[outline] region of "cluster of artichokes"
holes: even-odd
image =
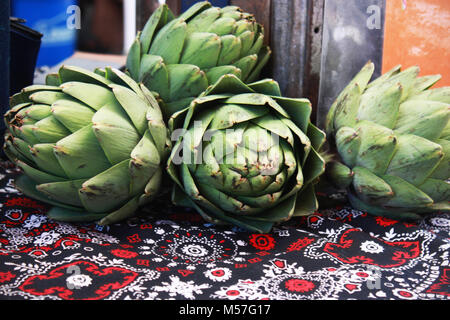
[[[125,72],[111,68],[97,69],[93,72],[70,66],[62,66],[57,74],[49,74],[45,85],[32,85],[11,97],[10,109],[4,116],[7,127],[4,149],[6,154],[24,173],[14,183],[24,194],[52,205],[47,214],[53,219],[64,221],[94,221],[100,224],[111,224],[130,217],[160,194],[166,174],[172,182],[172,202],[177,205],[191,207],[208,222],[231,224],[256,232],[269,232],[274,225],[296,216],[308,215],[319,209],[314,185],[324,176],[340,188],[346,188],[351,205],[370,213],[400,218],[417,218],[422,213],[439,211],[448,212],[450,157],[450,88],[429,89],[440,77],[418,77],[418,68],[411,68],[402,72],[397,67],[369,84],[374,68],[370,62],[344,90],[331,108],[327,119],[326,132],[330,138],[327,144],[325,132],[310,123],[311,105],[307,99],[283,97],[277,82],[271,79],[261,80],[259,75],[272,53],[264,43],[264,29],[251,15],[234,6],[218,8],[205,1],[196,4],[177,18],[165,4],[155,11],[130,48]],[[324,145],[334,154],[331,162],[325,162]]]

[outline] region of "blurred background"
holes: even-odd
[[[209,0],[215,6],[237,5],[247,12],[254,14],[257,21],[265,27],[265,41],[272,49],[271,59],[262,74],[277,80],[284,95],[294,97],[306,97],[312,102],[313,109],[312,120],[321,127],[330,106],[338,94],[368,60],[372,60],[376,66],[374,77],[400,64],[405,68],[415,65],[420,65],[421,75],[442,74],[442,79],[435,86],[450,86],[450,0]],[[61,64],[75,65],[90,69],[100,66],[124,67],[126,55],[139,30],[143,28],[150,15],[162,4],[167,4],[176,16],[200,0],[0,0],[0,94],[0,106],[3,113],[8,107],[8,97],[27,85],[44,83],[46,74],[57,71]],[[0,133],[5,127],[0,122]],[[19,18],[10,20],[9,16]]]
[[[134,37],[136,30],[142,28],[146,20],[157,7],[167,1],[155,0],[11,0],[11,11],[13,16],[25,19],[27,26],[44,34],[37,62],[37,67],[52,66],[71,56],[76,51],[121,55],[125,54]],[[420,64],[424,74],[441,73],[443,78],[439,85],[450,85],[450,0],[386,0],[383,63],[383,72],[398,64],[406,66]],[[181,12],[197,1],[193,0],[184,0],[174,1],[168,0],[168,4],[175,11]],[[225,6],[232,2],[245,6],[245,1],[234,1],[220,0],[211,2],[217,6]],[[71,20],[72,25],[78,24],[78,28],[67,28],[71,15],[77,15],[78,21]],[[270,14],[261,12],[253,12],[260,16]],[[79,11],[72,10],[73,6],[78,6]]]
[[[255,15],[257,21],[265,27],[265,43],[272,48],[272,57],[261,75],[277,79],[284,95],[294,97],[304,97],[309,99],[313,106],[312,120],[321,125],[328,110],[337,95],[367,61],[372,60],[376,67],[374,78],[399,64],[404,68],[420,65],[421,75],[442,74],[442,79],[435,86],[450,86],[450,0],[220,0],[209,0],[215,6],[236,5]],[[150,15],[162,4],[167,4],[176,16],[200,0],[9,0],[11,16],[23,19],[15,22],[16,28],[20,23],[42,34],[41,45],[31,52],[26,44],[17,45],[17,37],[11,37],[10,74],[10,95],[32,83],[44,83],[46,74],[56,71],[61,64],[77,65],[92,70],[99,65],[120,68],[125,65],[126,55],[139,30],[143,28]],[[31,36],[36,41],[40,41],[37,36],[19,30],[21,38]],[[37,55],[35,68],[33,64],[35,50]],[[6,3],[1,0],[0,9]]]

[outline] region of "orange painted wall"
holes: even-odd
[[[421,75],[441,74],[442,78],[434,87],[450,86],[450,0],[386,0],[387,5],[386,14],[385,37],[383,59],[383,72],[399,64],[403,65],[403,69],[413,65],[418,65],[421,69]]]

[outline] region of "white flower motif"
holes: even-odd
[[[55,232],[53,229],[52,231],[48,232],[44,232],[36,238],[34,242],[33,243],[37,246],[45,246],[53,244],[58,238],[59,238],[60,234]]]
[[[445,218],[437,217],[433,217],[435,218],[431,218],[430,221],[434,226],[441,227],[450,227],[450,220]]]
[[[208,250],[203,247],[199,245],[198,245],[190,244],[192,245],[187,245],[183,247],[182,247],[181,251],[187,255],[189,256],[200,257],[205,256],[208,254]]]
[[[78,230],[75,226],[70,224],[66,223],[59,222],[55,229],[57,231],[60,233],[65,234],[76,234]]]
[[[90,276],[82,274],[76,274],[70,276],[66,279],[66,283],[68,284],[69,289],[71,288],[73,289],[74,288],[78,289],[82,287],[86,287],[92,284],[92,279]]]
[[[202,294],[204,289],[207,289],[211,287],[209,284],[200,284],[198,285],[191,281],[184,282],[180,280],[180,278],[176,276],[170,276],[171,283],[166,282],[162,282],[162,286],[154,286],[153,289],[159,292],[167,292],[171,297],[175,297],[178,295],[180,295],[187,299],[195,299],[195,294]]]
[[[48,220],[46,216],[44,215],[32,215],[24,221],[23,226],[24,228],[29,229],[38,228],[42,223],[47,221]]]
[[[211,269],[204,272],[205,277],[217,282],[224,282],[230,279],[232,274],[231,270],[228,268],[213,268],[215,269]]]
[[[406,300],[417,300],[417,294],[413,291],[405,289],[397,288],[392,290],[392,293],[399,298]]]
[[[365,252],[369,253],[376,254],[380,253],[384,251],[384,248],[379,244],[373,241],[365,241],[360,245],[360,249]]]

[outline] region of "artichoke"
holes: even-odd
[[[167,117],[185,107],[211,84],[217,81],[222,75],[230,73],[237,76],[246,83],[258,80],[259,73],[269,59],[270,49],[264,45],[264,31],[262,26],[256,22],[253,15],[243,12],[237,6],[228,6],[224,8],[214,7],[207,0],[195,4],[176,19],[166,4],[161,6],[151,16],[142,31],[138,32],[137,36],[128,53],[126,66],[128,72],[134,80],[144,83],[152,91],[158,92],[165,104],[161,107]]]
[[[325,141],[325,134],[310,122],[311,104],[307,99],[295,99],[282,97],[277,81],[267,79],[246,85],[234,75],[228,74],[223,76],[199,97],[194,100],[189,107],[172,115],[169,121],[169,127],[172,132],[172,142],[178,136],[168,160],[168,172],[175,182],[171,200],[176,204],[194,208],[206,221],[216,224],[231,224],[256,232],[269,232],[274,224],[289,220],[291,217],[312,214],[318,206],[313,186],[325,169],[325,162],[317,151]]]
[[[441,212],[449,212],[450,186],[450,87],[430,89],[441,77],[437,75],[419,77],[419,67],[411,67],[401,72],[401,66],[396,67],[370,83],[374,70],[374,64],[369,61],[341,93],[329,111],[326,122],[326,131],[337,152],[337,159],[327,165],[327,176],[336,186],[347,189],[350,203],[355,207],[375,215],[380,215],[398,219],[418,219],[426,213]]]
[[[14,183],[27,196],[55,205],[47,212],[50,218],[63,221],[96,221],[100,224],[110,224],[131,216],[139,206],[145,204],[158,194],[163,171],[160,164],[166,160],[170,150],[169,135],[156,99],[146,87],[138,84],[119,70],[107,68],[103,72],[107,77],[76,67],[62,66],[57,74],[47,75],[47,85],[32,85],[11,97],[11,109],[4,115],[7,128],[4,149],[6,154],[24,173]]]

